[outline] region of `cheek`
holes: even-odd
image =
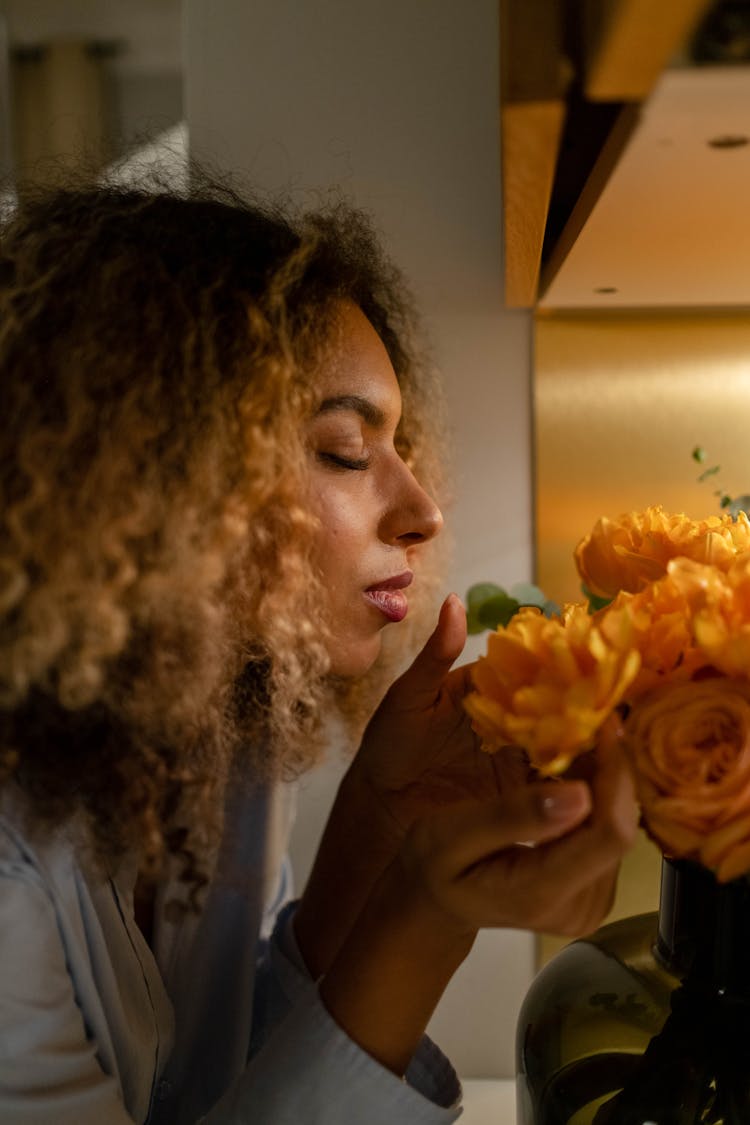
[[[327,496],[318,503],[316,513],[320,521],[320,529],[318,533],[318,549],[321,565],[325,573],[334,571],[338,565],[355,562],[360,557],[367,535],[367,523],[364,513],[365,506],[348,497],[339,498]]]
[[[367,553],[373,538],[366,515],[367,505],[360,499],[348,496],[328,497],[315,508],[321,523],[317,545],[318,563],[328,598],[327,615],[331,634],[329,652],[332,673],[344,677],[361,676],[369,670],[379,655],[381,642],[380,625],[374,621],[361,595],[361,587],[366,584],[365,568]]]

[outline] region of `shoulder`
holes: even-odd
[[[52,893],[56,885],[67,882],[77,866],[77,850],[73,842],[73,834],[67,830],[41,835],[31,831],[27,800],[17,786],[9,785],[0,792],[0,876],[7,890],[9,881],[26,884]]]
[[[0,1120],[18,1120],[19,1105],[37,1121],[133,1121],[124,1108],[119,1054],[112,1046],[111,1010],[119,1011],[100,990],[95,968],[104,954],[94,928],[87,928],[85,888],[70,835],[63,832],[39,838],[29,830],[22,795],[0,791]],[[135,1032],[121,1052],[126,1060],[138,1055]],[[102,975],[111,974],[111,966],[106,963]]]
[[[72,857],[69,849],[61,846],[60,841],[44,841],[38,846],[28,831],[22,798],[4,791],[0,797],[0,957],[0,978],[4,995],[9,985],[24,979],[29,965],[33,965],[35,977],[43,964],[52,965],[59,959],[60,941],[58,900],[60,887],[66,882],[62,872],[70,870]]]
[[[23,794],[4,790],[0,796],[0,993],[24,997],[29,1011],[41,1003],[43,994],[68,998],[72,993],[71,975],[88,962],[87,918],[93,915],[87,881],[69,832],[39,833],[31,830]]]
[[[26,803],[22,793],[15,786],[9,785],[0,792],[0,872],[7,875],[18,868],[18,873],[27,867],[34,867],[34,848],[29,830]]]

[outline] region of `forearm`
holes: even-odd
[[[343,779],[321,840],[314,864],[295,916],[294,927],[297,943],[311,975],[316,979],[327,972],[363,908],[374,885],[391,862],[403,840],[402,830],[354,765]]]
[[[398,860],[379,880],[321,985],[321,998],[338,1024],[370,1055],[396,1074],[403,1075],[418,1045],[429,1020],[451,977],[470,951],[476,933],[458,926],[417,890],[405,885]]]
[[[325,974],[362,909],[376,880],[396,855],[415,820],[452,801],[496,793],[494,773],[486,754],[481,754],[462,701],[471,684],[468,665],[449,672],[465,641],[467,616],[459,600],[451,595],[442,606],[437,628],[409,670],[392,685],[366,729],[359,751],[341,786],[294,924],[299,947],[314,977]]]
[[[390,978],[379,926],[384,925],[392,937],[400,932],[391,894],[380,897],[376,888],[373,898],[373,919],[368,917],[369,905],[363,913],[364,934],[371,938],[363,942],[357,925],[325,983],[332,991],[327,1003],[284,945],[285,921],[281,916],[269,944],[267,968],[275,998],[265,1011],[273,1017],[262,1035],[258,1033],[255,1051],[246,1070],[205,1119],[213,1125],[235,1125],[239,1122],[261,1120],[268,1123],[304,1121],[310,1125],[429,1125],[451,1125],[459,1114],[460,1086],[455,1072],[436,1046],[426,1039],[419,1041],[419,1029],[426,1021],[425,1004],[406,1029],[404,1015],[395,1009],[381,1018],[377,1010],[382,998],[381,982]],[[353,988],[358,996],[352,1011],[338,1004],[338,991],[350,992]],[[413,1050],[394,1041],[394,1030],[403,1043],[414,1044]],[[404,987],[402,980],[395,1003],[399,1004]],[[403,884],[391,892],[403,896]],[[373,1048],[373,1054],[363,1048],[362,1042]],[[368,1030],[373,1023],[374,1014],[375,1036]],[[401,1081],[407,1063],[412,1064]],[[282,1018],[273,1018],[274,1008]]]

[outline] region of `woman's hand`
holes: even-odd
[[[413,825],[422,833],[431,831],[431,818],[456,803],[501,801],[501,808],[523,807],[534,786],[523,753],[509,749],[493,756],[482,751],[463,707],[463,697],[471,687],[468,668],[449,669],[465,642],[465,616],[460,601],[453,595],[443,605],[437,627],[414,663],[391,688],[368,726],[361,749],[341,785],[295,920],[295,930],[302,953],[314,977],[326,972],[364,906],[377,879],[400,852]],[[604,882],[592,884],[586,864],[580,869],[586,885],[574,894],[575,872],[559,886],[553,901],[531,881],[520,893],[531,898],[509,901],[518,921],[498,923],[577,933],[588,919],[599,920],[599,904],[612,896],[619,859],[626,847],[620,824],[612,824],[612,833],[621,845]],[[598,786],[606,786],[606,766],[595,766],[603,775],[592,783],[598,810],[597,832],[606,833],[608,818],[616,809],[599,795]],[[617,772],[623,799],[635,817],[631,786],[621,762]],[[521,847],[507,858],[521,872],[530,861]],[[568,899],[565,910],[549,910],[549,900],[560,906],[562,891]],[[610,758],[620,761],[612,746]],[[561,794],[563,783],[552,783]]]
[[[469,950],[478,929],[486,926],[531,928],[570,934],[585,932],[597,926],[610,907],[621,855],[632,844],[637,822],[630,774],[610,732],[590,788],[584,781],[532,783],[520,786],[496,800],[460,802],[413,823],[396,858],[375,884],[358,919],[335,958],[321,987],[321,996],[334,1017],[362,1047],[397,1074],[405,1068],[448,981]]]
[[[416,822],[412,827],[395,862],[421,878],[429,895],[462,924],[468,919],[480,926],[511,927],[575,936],[596,929],[612,905],[621,858],[634,842],[638,821],[632,775],[619,742],[618,724],[614,720],[604,729],[596,755],[589,760],[589,782],[581,780],[518,782],[509,785],[497,801],[460,803]],[[501,850],[492,851],[493,832],[507,839]]]
[[[368,725],[360,748],[340,787],[294,924],[302,953],[315,976],[324,972],[364,903],[373,884],[398,851],[411,824],[418,816],[457,800],[498,795],[496,768],[490,757],[481,751],[462,701],[471,686],[469,668],[450,669],[466,641],[466,617],[461,601],[453,594],[443,604],[435,630],[409,669],[393,684]]]

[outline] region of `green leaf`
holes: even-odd
[[[495,630],[499,626],[506,626],[520,607],[520,603],[514,598],[503,592],[486,600],[479,606],[477,616],[483,628]]]
[[[692,457],[696,462],[701,463],[705,462],[706,456],[706,452],[704,448],[700,446],[696,446],[692,452]]]
[[[523,606],[536,606],[548,617],[560,614],[560,608],[553,600],[549,599],[542,589],[533,583],[515,583],[508,592]]]
[[[537,586],[531,583],[523,582],[519,582],[510,587],[509,594],[517,600],[520,604],[534,606],[542,607],[546,600],[546,596],[542,590]]]
[[[741,510],[750,516],[750,495],[744,494],[729,500],[728,505],[721,505],[727,507],[732,516],[736,519]]]
[[[604,597],[596,594],[589,590],[585,584],[582,584],[582,591],[588,602],[588,607],[590,614],[606,607],[613,599],[610,597]]]
[[[469,588],[466,595],[467,617],[467,627],[470,634],[482,633],[487,627],[479,618],[479,609],[483,603],[499,595],[505,596],[505,591],[495,583],[478,583]]]
[[[705,470],[699,475],[697,479],[699,483],[701,483],[710,477],[716,475],[720,470],[720,465],[715,465]]]
[[[472,585],[467,592],[466,599],[467,607],[477,606],[486,600],[499,594],[504,594],[506,590],[494,583],[485,582]]]
[[[539,609],[548,617],[559,614],[560,610],[556,603],[547,598],[540,588],[530,583],[523,582],[514,584],[509,593],[494,583],[477,583],[469,589],[466,596],[467,614],[467,627],[470,634],[480,633],[487,629],[495,630],[499,626],[506,626],[519,609],[525,606],[533,606]]]

